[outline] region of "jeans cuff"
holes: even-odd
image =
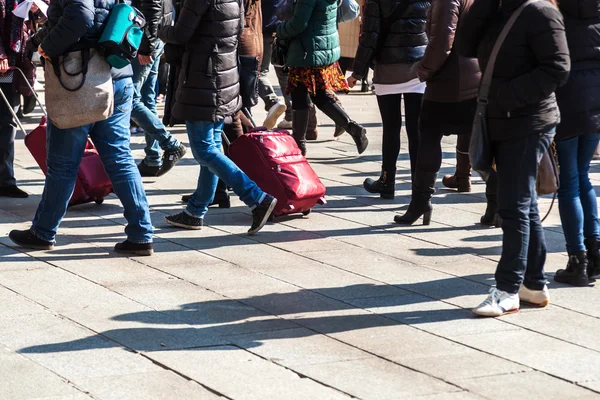
[[[184,213],[191,217],[196,218],[203,219],[204,217],[204,215],[195,214],[191,212],[186,208],[185,210],[184,208]]]
[[[30,232],[37,238],[44,241],[52,243],[55,243],[55,239],[49,240],[43,237],[39,234],[38,234],[33,226],[30,228]]]
[[[263,202],[266,197],[267,194],[264,191],[261,196],[260,196],[258,201],[257,202],[257,203],[250,207],[250,210],[254,210],[257,207]]]
[[[530,290],[539,291],[543,290],[547,283],[547,281],[545,280],[541,282],[538,281],[534,282],[524,281],[523,284],[526,288]]]
[[[135,244],[149,244],[153,243],[153,241],[152,239],[148,240],[135,240],[128,238],[127,239],[128,241]]]

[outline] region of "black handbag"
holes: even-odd
[[[286,41],[279,39],[275,36],[272,46],[271,63],[273,66],[278,67],[285,68],[287,59],[288,46]]]
[[[478,102],[476,112],[474,119],[472,133],[469,150],[470,159],[473,169],[486,181],[487,181],[493,168],[494,161],[487,126],[487,108],[494,67],[499,51],[503,44],[509,32],[524,8],[538,0],[528,0],[517,9],[512,14],[504,27],[495,43],[483,75],[478,96]]]
[[[259,101],[258,86],[258,77],[260,69],[258,57],[252,56],[239,56],[240,87],[240,94],[242,98],[242,103],[245,108],[249,109],[257,105]]]

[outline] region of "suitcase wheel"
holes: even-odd
[[[99,205],[103,203],[104,202],[104,198],[100,198],[102,199],[97,199],[96,198],[95,203]]]
[[[305,216],[308,216],[310,213],[311,215],[312,209],[309,209],[301,213]]]

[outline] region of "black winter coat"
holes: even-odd
[[[237,0],[217,0],[211,1],[185,0],[175,26],[169,26],[161,29],[159,36],[165,43],[183,45],[185,49],[177,88],[175,104],[172,111],[173,116],[180,120],[219,121],[239,111],[241,107],[238,66],[238,45],[243,26],[243,5]]]
[[[44,52],[51,58],[59,57],[66,53],[96,46],[111,9],[116,4],[116,0],[52,0],[47,11],[48,21],[44,26],[31,40],[34,46],[41,46]],[[119,70],[113,68],[112,73],[113,79],[117,80],[123,78],[133,76],[131,65]]]
[[[560,116],[554,92],[567,81],[570,68],[570,60],[562,15],[559,10],[548,1],[540,0],[528,6],[520,15],[501,48],[494,69],[488,107],[488,129],[492,140],[507,140],[517,137],[548,132],[558,125]],[[498,0],[475,0],[469,11],[458,28],[456,40],[457,49],[462,56],[478,58],[482,73],[486,67],[494,45],[502,29],[510,16],[526,0],[503,0],[500,8]]]
[[[427,0],[366,0],[366,4],[362,18],[362,29],[358,47],[354,62],[353,75],[357,78],[363,78],[367,73],[370,65],[374,62],[381,65],[400,64],[410,65],[420,60],[423,56],[428,42],[425,30],[428,9],[432,3]],[[409,3],[400,17],[394,21],[387,21],[397,7],[403,7],[404,1]],[[413,71],[413,76],[403,78],[398,76],[396,82],[388,82],[389,78],[379,83],[393,83],[406,81],[416,77]],[[391,24],[387,35],[383,31],[385,30],[384,23]]]
[[[277,25],[281,22],[277,17],[276,13],[278,9],[284,6],[286,0],[261,0],[262,18],[263,30],[263,34],[268,35],[272,35],[276,30]]]
[[[156,41],[158,40],[158,32],[160,28],[171,25],[173,20],[173,4],[172,0],[133,0],[131,5],[142,12],[146,20],[146,25],[144,29],[144,35],[139,50],[139,54],[146,55],[151,55],[155,48]]]
[[[556,92],[559,107],[561,114],[561,122],[557,129],[556,140],[563,140],[575,137],[583,134],[600,133],[600,0],[560,0],[559,5],[564,17],[572,67],[568,82]]]

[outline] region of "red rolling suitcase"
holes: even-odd
[[[69,206],[93,202],[101,204],[106,196],[113,192],[112,184],[106,173],[98,152],[89,139],[82,158],[78,173],[74,191],[69,202]],[[42,117],[40,125],[27,135],[27,133],[16,115],[10,106],[8,106],[19,127],[25,135],[25,144],[43,172],[47,174],[46,151],[46,116]],[[45,115],[46,113],[45,109],[41,103],[32,87],[31,90],[42,109]],[[6,97],[0,92],[5,101],[8,104]],[[14,69],[21,73],[21,69]],[[27,82],[26,77],[23,81]]]
[[[262,190],[276,197],[278,202],[274,212],[275,216],[298,213],[309,214],[316,203],[325,204],[325,187],[297,146],[292,136],[286,131],[263,131],[257,130],[244,135],[232,142],[229,147],[229,156]]]

